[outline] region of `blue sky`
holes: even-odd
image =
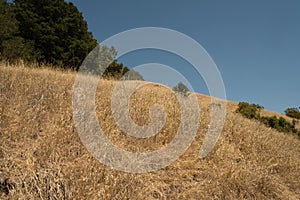
[[[300,94],[299,90],[300,82],[300,1],[296,0],[251,0],[246,1],[236,0],[217,1],[213,0],[191,0],[187,1],[171,0],[160,1],[156,0],[130,0],[126,1],[106,0],[97,1],[93,0],[71,0],[83,14],[89,25],[89,29],[96,39],[100,42],[116,34],[129,29],[143,27],[162,27],[172,29],[184,33],[198,42],[205,48],[219,68],[224,82],[227,95],[227,99],[235,101],[244,101],[261,104],[267,109],[282,113],[286,107],[300,107]],[[155,62],[171,66],[187,77],[192,84],[194,90],[199,93],[208,94],[204,81],[195,75],[188,62],[172,54],[156,50],[146,50],[129,53],[118,60],[130,67]]]

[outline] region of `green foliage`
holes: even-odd
[[[240,113],[247,118],[251,119],[255,119],[258,120],[267,126],[275,129],[281,132],[291,132],[296,133],[299,137],[300,135],[300,131],[295,128],[297,121],[295,120],[291,123],[286,120],[285,118],[281,117],[272,116],[270,117],[266,116],[260,117],[260,112],[262,108],[263,110],[263,106],[256,104],[250,104],[246,102],[240,102],[238,105],[238,110],[237,108],[236,112]]]
[[[288,108],[284,111],[287,116],[297,119],[300,119],[300,112],[298,108]]]
[[[125,80],[137,80],[144,81],[144,79],[142,75],[138,72],[132,69],[130,70],[123,75],[122,79]]]
[[[174,88],[173,86],[173,91],[174,91],[184,96],[188,96],[189,95],[189,91],[188,87],[181,82],[179,82]]]
[[[62,0],[14,0],[14,7],[12,15],[14,15],[19,25],[18,31],[15,27],[14,31],[19,33],[13,36],[17,36],[23,39],[23,41],[19,40],[13,43],[18,44],[22,43],[24,47],[30,46],[30,48],[25,48],[29,51],[26,56],[31,55],[31,60],[43,63],[49,63],[57,66],[72,67],[78,67],[90,51],[97,45],[97,41],[93,38],[91,33],[88,30],[87,24],[82,15],[73,3]],[[9,25],[5,25],[5,27],[9,27]]]
[[[72,68],[78,70],[84,60],[82,72],[90,73],[97,75],[102,75],[107,78],[119,79],[124,76],[124,79],[139,80],[143,80],[143,77],[137,72],[128,68],[122,64],[117,63],[116,59],[117,51],[113,48],[104,47],[97,46],[97,42],[88,30],[87,24],[82,15],[73,3],[62,0],[13,0],[14,4],[9,4],[4,0],[0,0],[0,59],[12,62],[17,61],[21,59],[25,61],[50,64],[57,67]]]
[[[24,39],[21,37],[17,36],[19,27],[15,16],[14,9],[13,5],[9,4],[4,0],[1,0],[0,5],[0,28],[1,26],[0,33],[0,58],[1,60],[5,60],[12,63],[22,57],[25,61],[29,59],[30,45],[25,43]]]
[[[13,12],[12,7],[12,6],[8,4],[5,0],[1,0],[0,3],[0,28],[1,26],[0,33],[0,41],[2,44],[3,40],[5,40],[9,38],[18,31],[18,25]]]
[[[295,126],[300,122],[298,120],[294,119],[292,121],[293,126]]]
[[[117,55],[117,53],[114,47],[108,48],[110,47],[97,45],[87,56],[82,64],[80,71],[84,73],[88,73],[99,76],[104,74],[108,67],[110,65],[113,63]],[[78,68],[75,70],[79,70],[79,66]]]
[[[277,118],[276,116],[271,116],[273,117],[263,117],[259,120],[268,126],[277,130],[281,132],[291,132],[296,128],[293,125],[284,118],[282,117]]]
[[[250,104],[246,102],[240,102],[238,105],[238,107],[237,112],[241,114],[247,118],[252,119],[259,119],[260,117],[260,112],[262,108],[263,110],[263,106],[262,106],[258,104]]]
[[[103,75],[105,77],[109,77],[117,79],[121,78],[125,73],[129,71],[128,67],[125,66],[121,63],[117,63],[117,62],[115,59],[108,67],[105,71]]]
[[[12,6],[5,1],[6,0],[1,0],[0,3],[0,28],[1,26],[0,33],[0,40],[1,42],[6,39],[11,37],[13,34],[17,33],[18,29],[18,24],[14,14]]]
[[[105,71],[103,75],[103,77],[108,78],[127,80],[144,80],[142,76],[138,72],[134,70],[130,70],[127,66],[125,66],[121,63],[117,63],[117,60],[114,60],[108,67]]]
[[[110,48],[106,46],[102,46],[98,45],[86,58],[83,63],[80,70],[81,72],[86,73],[92,74],[97,76],[101,76],[104,78],[110,79],[137,80],[144,80],[142,76],[137,72],[128,68],[121,63],[118,63],[116,59],[117,53],[113,46]]]

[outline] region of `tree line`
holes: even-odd
[[[98,44],[97,40],[93,37],[92,33],[88,31],[88,25],[82,14],[72,2],[67,2],[63,0],[13,0],[11,4],[4,0],[0,0],[0,60],[12,63],[21,60],[28,63],[32,62],[40,64],[49,64],[56,67],[63,68],[70,68],[78,70],[85,58]],[[141,75],[114,60],[107,69],[104,76],[109,76],[117,78],[131,71],[131,76],[135,79],[142,79]]]

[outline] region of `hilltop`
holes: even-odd
[[[227,101],[227,114],[224,129],[213,151],[203,159],[199,159],[199,151],[210,122],[211,101],[209,96],[196,94],[201,108],[201,117],[200,126],[195,139],[190,147],[181,158],[165,168],[154,172],[142,174],[133,174],[116,171],[105,166],[92,157],[83,145],[74,126],[72,108],[72,94],[76,73],[71,71],[58,71],[45,68],[37,69],[0,65],[0,199],[7,199],[300,199],[300,142],[298,138],[291,134],[280,133],[256,121],[247,119],[236,113],[237,103]],[[168,88],[152,83],[142,88],[133,95],[131,105],[133,109],[130,116],[138,124],[144,124],[149,123],[148,108],[155,103],[165,105],[168,117],[167,123],[157,135],[148,139],[135,139],[122,132],[115,123],[109,108],[111,104],[110,97],[117,82],[110,80],[101,80],[101,87],[97,87],[96,104],[96,113],[101,125],[112,142],[121,148],[135,152],[146,152],[161,148],[166,145],[175,136],[179,123],[180,109],[174,95]],[[267,114],[272,112],[262,111]]]

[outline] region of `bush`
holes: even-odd
[[[260,120],[261,122],[268,126],[272,128],[274,128],[278,127],[278,120],[276,116],[271,116],[273,117],[262,117]]]
[[[287,116],[297,119],[300,119],[300,112],[298,108],[288,108],[284,111]]]
[[[266,125],[277,130],[281,132],[291,132],[295,130],[295,129],[294,125],[293,125],[284,118],[282,117],[277,118],[276,116],[271,116],[273,117],[263,117],[259,120],[262,122]]]
[[[275,129],[281,132],[291,132],[296,133],[300,138],[300,130],[296,129],[295,126],[298,122],[296,119],[293,119],[292,123],[288,122],[285,118],[281,117],[277,118],[276,116],[267,117],[267,116],[260,117],[260,110],[264,107],[258,104],[250,104],[246,102],[240,102],[238,105],[238,110],[237,108],[236,112],[240,113],[245,117],[250,119],[254,119],[258,120],[267,126]],[[292,109],[288,110],[287,108],[286,113],[292,113],[291,110],[292,110],[294,114],[295,109],[293,107]]]
[[[189,95],[189,91],[188,87],[181,82],[179,82],[174,88],[173,86],[173,90],[174,92],[182,94],[183,96],[187,96]]]
[[[294,119],[292,121],[293,126],[295,127],[299,122],[298,120]]]
[[[241,114],[247,118],[252,119],[259,119],[260,117],[260,110],[264,107],[258,104],[250,104],[246,102],[240,102],[238,105],[238,107],[237,112]]]

